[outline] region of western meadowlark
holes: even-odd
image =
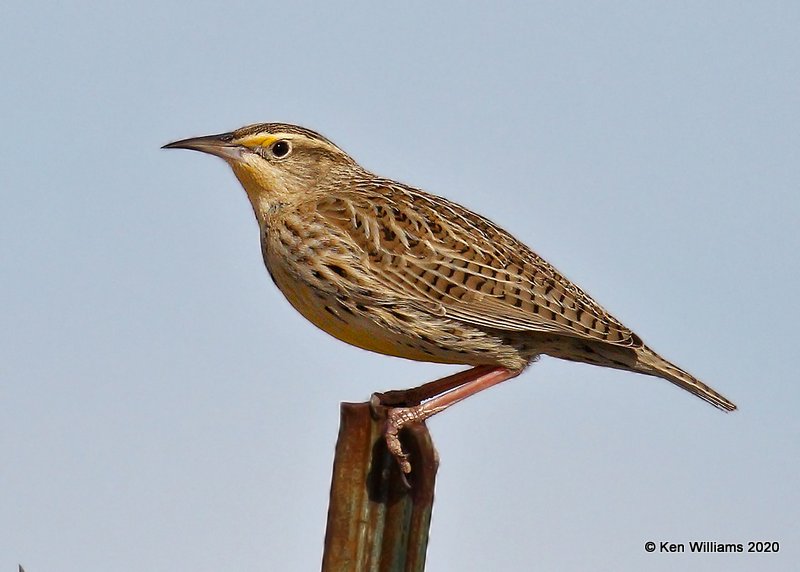
[[[410,390],[377,394],[381,403],[388,406],[386,441],[405,473],[411,468],[396,436],[404,425],[422,420],[479,391],[516,376],[541,354],[664,378],[724,411],[737,409],[732,402],[647,347],[640,338],[533,251],[491,221],[449,200],[371,173],[325,137],[313,131],[289,124],[268,123],[247,126],[228,133],[187,139],[168,144],[164,148],[184,148],[212,154],[225,159],[244,188],[258,221],[264,262],[274,282],[290,302],[309,321],[340,340],[368,350],[414,360],[469,365],[473,368]]]

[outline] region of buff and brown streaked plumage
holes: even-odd
[[[302,315],[329,334],[358,347],[407,359],[474,366],[471,370],[422,387],[414,394],[428,402],[391,410],[387,441],[406,472],[410,470],[395,435],[405,423],[420,421],[471,394],[516,375],[541,354],[664,378],[726,412],[737,408],[731,401],[649,349],[640,338],[529,248],[484,217],[446,199],[370,173],[325,137],[303,127],[271,122],[249,126],[230,133],[178,141],[165,147],[194,149],[220,156],[228,162],[248,195],[260,227],[263,256],[273,281]]]

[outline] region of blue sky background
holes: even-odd
[[[456,200],[494,219],[566,273],[656,349],[736,401],[741,411],[726,416],[662,380],[545,359],[518,378],[454,408],[429,423],[441,457],[428,570],[781,570],[796,564],[800,549],[800,435],[797,345],[800,231],[800,4],[769,2],[641,2],[416,3],[390,8],[366,4],[220,2],[109,4],[9,3],[0,18],[1,117],[0,168],[0,569],[29,571],[315,570],[320,564],[339,401],[365,399],[375,390],[412,386],[455,371],[452,367],[408,362],[347,347],[302,320],[270,282],[261,262],[256,224],[242,191],[223,162],[197,153],[159,150],[164,142],[265,121],[292,121],[323,132],[370,169]],[[647,554],[642,546],[648,541],[780,541],[778,555]]]

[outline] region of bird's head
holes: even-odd
[[[194,150],[218,156],[229,164],[244,188],[258,216],[264,213],[274,204],[302,200],[311,193],[320,192],[320,183],[328,177],[336,177],[346,170],[362,170],[347,154],[323,136],[313,131],[294,125],[278,123],[267,123],[247,126],[228,133],[186,139],[167,144],[162,148],[178,148]]]

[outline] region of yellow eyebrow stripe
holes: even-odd
[[[238,141],[238,144],[248,147],[265,147],[269,145],[280,138],[274,134],[255,134],[253,135],[246,136]]]

